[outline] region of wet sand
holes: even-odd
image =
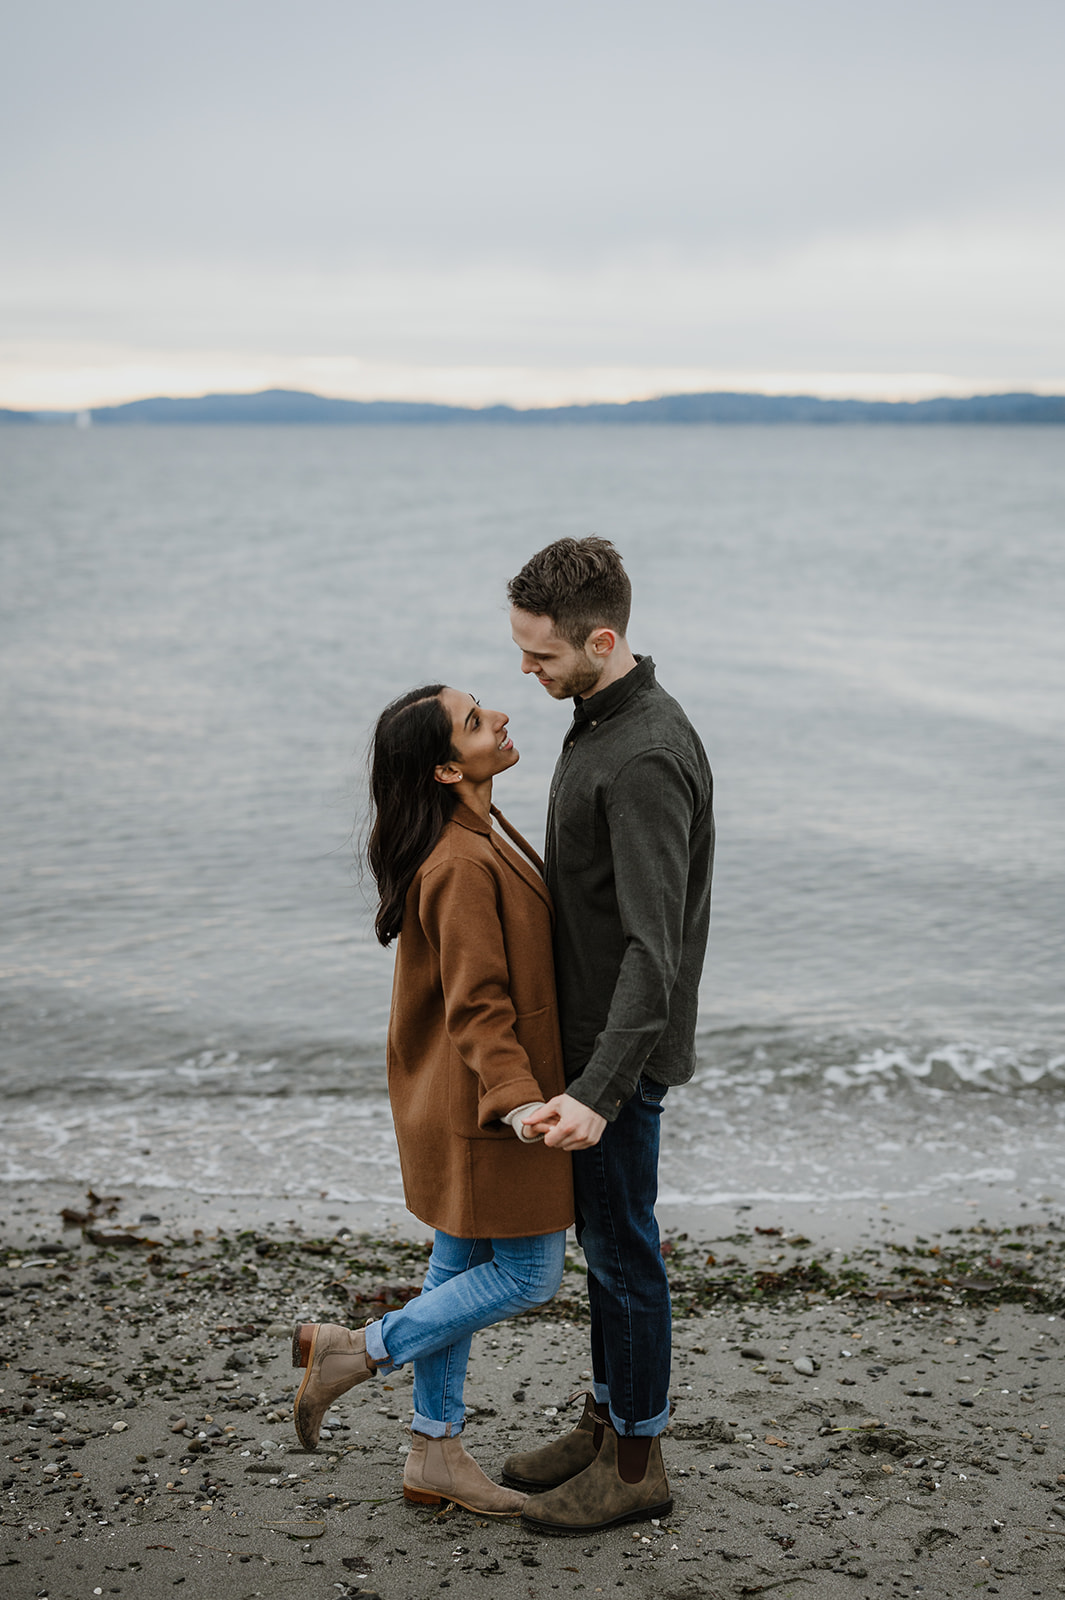
[[[291,1429],[290,1323],[298,1316],[360,1323],[416,1290],[425,1264],[425,1239],[418,1229],[341,1213],[335,1202],[272,1205],[128,1192],[115,1201],[52,1185],[25,1191],[0,1232],[0,1424],[3,1524],[0,1589],[11,1600],[92,1596],[347,1597],[413,1600],[451,1587],[473,1597],[617,1594],[671,1600],[710,1596],[1045,1595],[1065,1594],[1064,1226],[1047,1207],[991,1219],[901,1220],[887,1212],[775,1215],[770,1205],[666,1225],[665,1250],[675,1298],[674,1415],[664,1447],[675,1503],[670,1518],[574,1538],[546,1538],[457,1509],[413,1508],[401,1498],[410,1374],[365,1384],[342,1399],[319,1453],[302,1452]],[[544,1313],[507,1322],[476,1337],[467,1390],[469,1447],[492,1476],[508,1452],[552,1437],[580,1412],[568,1399],[589,1382],[581,1254],[573,1246],[562,1292]]]

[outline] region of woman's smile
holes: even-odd
[[[471,694],[448,687],[441,690],[440,699],[452,722],[453,769],[463,779],[475,785],[489,783],[493,777],[513,766],[519,760],[519,753],[508,731],[509,718],[507,713],[482,707]]]

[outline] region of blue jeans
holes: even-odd
[[[473,1333],[552,1298],[560,1286],[564,1265],[566,1231],[513,1239],[459,1239],[437,1229],[429,1266],[420,1296],[366,1328],[366,1349],[385,1373],[412,1360],[414,1364],[414,1430],[432,1437],[450,1437],[461,1432],[465,1415],[463,1389]]]
[[[653,1436],[662,1432],[668,1422],[671,1349],[671,1302],[655,1213],[661,1110],[667,1087],[644,1077],[614,1122],[608,1124],[597,1147],[573,1153],[577,1238],[587,1260],[594,1396],[607,1404],[616,1430],[625,1436]]]

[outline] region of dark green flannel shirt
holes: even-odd
[[[552,779],[546,835],[546,879],[556,907],[556,975],[568,1092],[612,1122],[634,1091],[642,1073],[663,1084],[680,1084],[693,1076],[698,990],[708,935],[715,836],[712,774],[702,743],[679,704],[657,684],[651,657],[637,657],[637,666],[624,677],[585,700],[575,700],[575,715]]]

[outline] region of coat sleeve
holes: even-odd
[[[546,1099],[531,1071],[529,1060],[515,1033],[516,1014],[511,1000],[509,968],[497,898],[497,883],[488,867],[463,858],[451,858],[425,874],[420,888],[419,917],[424,933],[439,959],[447,1033],[463,1062],[479,1080],[478,1125],[484,1127],[522,1104]]]

